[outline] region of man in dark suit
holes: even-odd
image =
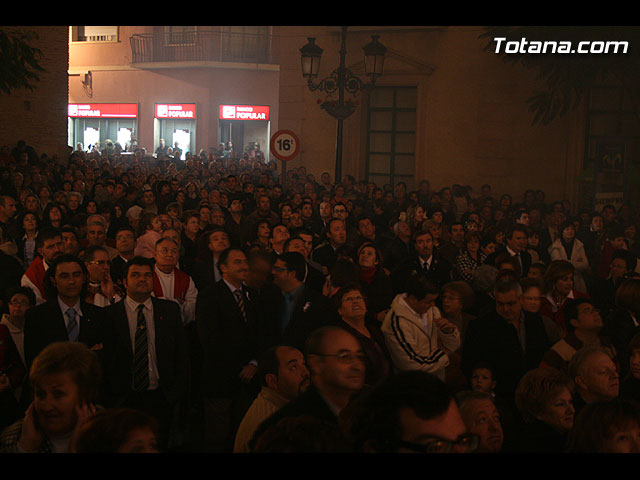
[[[435,251],[431,232],[427,230],[421,230],[414,235],[414,249],[415,253],[405,260],[399,267],[392,271],[391,276],[393,282],[395,294],[404,293],[407,280],[416,272],[422,272],[439,288],[451,281],[452,266]]]
[[[538,366],[547,349],[551,346],[541,317],[523,310],[521,302],[522,289],[517,281],[507,279],[497,282],[494,288],[495,310],[471,321],[468,326],[463,347],[462,364],[463,373],[469,378],[472,370],[476,365],[486,362],[496,371],[496,394],[506,401],[513,401],[515,389],[524,373]]]
[[[203,291],[209,286],[218,282],[223,278],[219,266],[219,257],[222,252],[230,247],[230,242],[229,237],[226,231],[220,227],[216,227],[202,234],[207,240],[207,252],[197,259],[192,276],[198,291]]]
[[[384,266],[392,273],[408,259],[412,256],[415,252],[411,238],[412,234],[411,229],[407,222],[398,221],[393,226],[393,237],[389,246],[388,255],[384,257]]]
[[[129,407],[145,411],[159,421],[159,439],[161,447],[166,447],[174,410],[184,398],[187,391],[189,374],[187,347],[178,304],[173,301],[152,297],[153,285],[153,260],[143,257],[134,257],[126,264],[124,280],[126,298],[104,309],[110,320],[114,338],[113,354],[104,374],[106,382],[106,407]]]
[[[498,248],[491,254],[487,257],[486,264],[495,265],[496,258],[502,254],[507,253],[518,261],[520,268],[521,277],[527,277],[532,261],[531,256],[527,251],[527,231],[525,226],[518,224],[509,225],[505,233],[506,245]]]
[[[218,263],[222,274],[222,279],[199,293],[196,308],[196,320],[199,336],[203,351],[202,380],[202,393],[204,400],[205,430],[205,449],[220,452],[232,451],[236,430],[259,388],[253,382],[256,371],[259,346],[258,313],[255,302],[255,295],[245,284],[249,270],[246,256],[242,250],[233,247],[221,252]]]
[[[391,240],[390,235],[386,236],[380,235],[377,233],[376,226],[368,215],[362,215],[357,221],[357,228],[356,230],[357,234],[356,241],[353,245],[356,250],[364,243],[370,242],[380,249],[383,260],[388,258],[391,247],[392,240]]]
[[[88,271],[83,261],[73,255],[62,254],[53,261],[44,278],[44,287],[49,300],[28,310],[25,315],[24,336],[25,363],[28,370],[36,356],[50,343],[61,341],[79,341],[97,352],[102,364],[107,361],[112,343],[104,310],[88,303],[84,300],[88,285]]]
[[[116,249],[118,253],[111,261],[110,273],[113,282],[122,290],[123,290],[124,273],[127,262],[134,257],[135,243],[136,238],[134,230],[129,227],[122,227],[116,232],[115,239]]]
[[[297,252],[301,254],[305,257],[306,265],[306,273],[304,283],[311,288],[320,293],[321,293],[326,279],[323,273],[312,265],[307,257],[307,250],[304,241],[301,237],[291,237],[284,244],[284,252]]]
[[[330,270],[337,259],[337,249],[346,244],[347,235],[346,230],[346,224],[344,220],[334,217],[327,223],[326,239],[326,243],[319,246],[312,252],[312,260],[320,264],[323,268],[325,275]]]
[[[279,307],[276,318],[270,319],[269,330],[266,334],[271,345],[283,343],[303,350],[305,341],[312,331],[332,321],[335,311],[326,297],[304,284],[306,269],[306,263],[304,257],[299,252],[286,252],[278,257],[274,264],[273,269],[274,284],[279,287],[282,294],[279,300]]]
[[[260,436],[282,419],[291,417],[308,416],[325,421],[337,427],[339,414],[349,403],[353,397],[363,389],[365,380],[365,355],[359,341],[350,333],[338,326],[326,326],[314,331],[309,337],[305,345],[305,359],[310,372],[311,384],[308,389],[264,421],[258,428],[250,444],[250,448],[260,441]]]

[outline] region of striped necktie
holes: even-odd
[[[145,305],[141,304],[137,307],[137,324],[135,333],[134,346],[133,384],[133,389],[136,391],[146,390],[149,385],[149,372],[147,335],[146,320],[143,311]]]
[[[242,289],[237,289],[233,292],[237,302],[244,322],[246,323],[247,320],[246,315],[246,308],[243,294]]]
[[[77,320],[77,313],[74,308],[69,308],[65,313],[68,318],[67,330],[67,334],[69,341],[73,342],[77,341],[79,334],[79,328]]]

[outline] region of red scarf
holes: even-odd
[[[31,263],[25,273],[27,277],[38,289],[42,297],[46,300],[43,283],[45,274],[44,262],[42,257],[37,256]]]
[[[177,299],[184,300],[190,283],[190,276],[184,272],[176,268],[174,271],[174,287],[173,298]],[[153,277],[154,288],[153,291],[156,298],[161,298],[165,296],[162,290],[162,286],[154,268]]]

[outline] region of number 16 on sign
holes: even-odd
[[[296,134],[289,130],[279,130],[272,135],[270,143],[270,150],[273,155],[282,162],[282,176],[281,183],[286,182],[286,162],[295,158],[299,151],[300,147],[300,142]]]

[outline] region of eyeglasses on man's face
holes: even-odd
[[[109,260],[95,260],[93,261],[87,262],[88,264],[93,265],[101,265],[99,266],[111,265],[111,261]]]
[[[460,436],[454,441],[437,438],[424,444],[402,441],[397,442],[397,448],[404,448],[414,452],[435,454],[444,453],[451,453],[456,447],[456,451],[466,453],[475,451],[478,446],[479,441],[479,437],[474,434],[467,433]]]

